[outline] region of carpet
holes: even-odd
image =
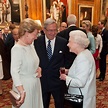
[[[97,91],[96,102],[96,108],[108,108],[108,73],[107,71],[105,80],[101,82],[98,80],[96,80]],[[1,96],[0,97],[0,108],[11,108],[12,105],[11,104],[9,97],[9,91],[12,87],[12,80],[11,79],[9,80],[2,80],[3,95]],[[54,102],[52,97],[51,96],[50,107],[51,108],[56,108],[54,106]],[[97,75],[98,77],[99,72],[98,70]],[[108,71],[108,66],[107,69]]]

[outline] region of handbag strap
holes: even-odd
[[[70,80],[69,85],[68,83],[67,89],[68,91],[71,81],[73,80]],[[82,96],[82,92],[80,88],[79,89],[79,90]]]

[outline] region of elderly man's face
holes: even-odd
[[[54,23],[49,25],[48,25],[46,29],[44,29],[44,32],[47,37],[49,40],[53,40],[57,34],[57,27],[56,23]]]

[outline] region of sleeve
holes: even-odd
[[[96,46],[95,45],[95,41],[94,37],[89,37],[90,43],[90,48],[89,49],[92,54],[96,53],[95,52],[96,47],[95,49]]]
[[[75,87],[84,87],[87,82],[88,79],[90,75],[91,66],[90,68],[91,64],[90,66],[91,63],[86,59],[82,59],[84,58],[80,56],[79,60],[80,58],[80,60],[75,61],[76,63],[74,72],[71,76],[67,76],[66,79],[66,85],[68,85],[70,81],[71,80],[72,80],[70,86]],[[69,72],[70,72],[73,70],[70,68]]]
[[[22,62],[21,59],[22,57],[20,48],[16,47],[13,47],[11,51],[11,74],[13,82],[15,86],[19,86],[22,85],[19,74],[21,69]]]
[[[103,45],[102,39],[100,35],[99,36],[100,41],[99,46],[99,53],[101,53]]]

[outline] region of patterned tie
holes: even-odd
[[[6,40],[7,36],[7,34],[5,34],[5,36],[4,40]]]
[[[50,60],[52,56],[52,53],[51,42],[52,41],[48,40],[47,50],[47,54],[49,59]]]

